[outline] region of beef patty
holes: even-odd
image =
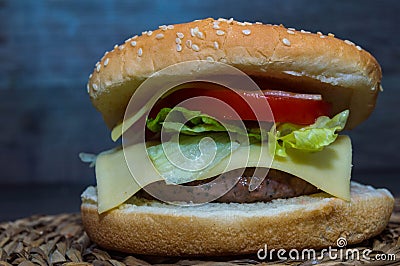
[[[249,189],[253,177],[259,179],[258,175],[265,176],[265,169],[259,168],[260,172],[256,171],[256,168],[248,168],[233,170],[222,174],[216,182],[216,177],[203,180],[199,180],[183,184],[189,187],[203,185],[207,187],[211,193],[218,193],[223,189],[229,191],[213,201],[216,202],[226,202],[242,203],[265,202],[280,198],[287,198],[312,194],[319,191],[316,187],[305,181],[295,176],[278,170],[270,169],[264,180],[255,189]],[[190,189],[183,192],[174,190],[174,186],[166,185],[164,181],[160,181],[149,185],[144,189],[140,190],[135,196],[147,199],[156,199],[145,191],[151,191],[151,194],[159,195],[164,192],[163,197],[164,199],[167,195],[168,201],[189,201],[193,196],[190,191]],[[230,185],[231,189],[227,189]],[[234,185],[232,184],[238,182]]]

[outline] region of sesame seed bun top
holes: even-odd
[[[176,63],[199,59],[222,62],[236,67],[248,74],[260,85],[271,86],[275,89],[306,93],[320,93],[326,101],[332,102],[334,113],[350,108],[350,116],[346,128],[353,128],[367,118],[374,108],[382,77],[381,68],[373,56],[350,41],[337,39],[332,34],[324,35],[320,33],[315,34],[302,30],[288,29],[282,26],[257,23],[239,22],[232,20],[210,18],[182,24],[160,26],[157,30],[143,32],[141,36],[134,36],[104,55],[96,65],[94,71],[90,76],[87,88],[94,106],[101,112],[107,125],[112,128],[122,121],[126,107],[133,93],[143,81],[155,72]]]

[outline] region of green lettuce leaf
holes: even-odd
[[[223,125],[214,118],[199,111],[194,111],[181,107],[172,108],[162,108],[154,119],[150,118],[147,121],[147,128],[153,132],[160,132],[162,128],[168,132],[179,132],[185,135],[199,135],[208,132],[230,132],[249,137],[251,141],[261,141],[262,137],[266,138],[267,134],[266,131],[258,128],[250,129],[243,129],[245,128],[232,124],[225,124]],[[168,115],[173,115],[169,121],[165,121]],[[188,123],[172,122],[170,121],[188,121]]]
[[[226,130],[220,123],[213,118],[207,115],[203,114],[199,111],[194,111],[181,107],[175,107],[174,109],[170,108],[162,108],[154,119],[150,118],[147,121],[147,128],[153,132],[160,132],[164,126],[164,130],[179,132],[183,134],[190,135],[197,135],[204,132],[222,132]],[[167,122],[165,122],[166,118],[170,113],[174,116]],[[184,124],[177,122],[169,122],[172,121],[186,121],[191,122]],[[195,117],[191,119],[191,117]]]
[[[309,152],[321,151],[325,147],[334,142],[338,136],[336,132],[343,130],[347,121],[349,114],[349,110],[346,110],[331,118],[324,116],[319,117],[313,125],[303,127],[289,123],[283,123],[276,126],[276,129],[271,130],[268,135],[269,136],[268,140],[270,143],[269,148],[273,149],[274,145],[270,145],[275,141],[275,149],[270,152],[282,157],[286,157],[288,156],[286,152],[288,148],[291,148]]]
[[[154,146],[147,148],[148,154],[158,172],[164,177],[167,184],[182,184],[196,180],[206,173],[237,149],[240,145],[236,142],[231,142],[227,133],[212,133],[205,136],[182,136],[173,140]],[[168,154],[172,155],[169,158]]]
[[[198,136],[206,133],[219,132],[228,132],[248,137],[250,142],[259,142],[268,139],[270,151],[273,154],[283,157],[288,156],[286,150],[291,148],[309,152],[321,151],[325,147],[329,145],[335,141],[337,137],[337,132],[343,130],[347,121],[349,114],[348,109],[331,118],[324,116],[319,117],[314,124],[306,127],[289,123],[282,123],[278,124],[267,133],[265,129],[257,128],[245,128],[232,124],[221,124],[214,118],[199,111],[194,111],[181,107],[174,108],[162,108],[154,119],[149,118],[147,121],[147,127],[154,132],[160,132],[162,128],[168,132],[178,132],[184,135]],[[171,119],[165,121],[168,115],[172,115]],[[189,121],[184,124],[180,122],[171,122],[174,121]]]

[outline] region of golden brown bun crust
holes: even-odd
[[[93,104],[102,114],[107,125],[111,128],[122,121],[127,104],[132,94],[143,81],[153,73],[173,64],[185,61],[201,59],[222,62],[235,66],[253,77],[260,83],[272,83],[278,89],[315,93],[321,93],[325,99],[333,103],[333,112],[336,113],[345,109],[350,109],[350,116],[347,128],[352,128],[367,118],[374,108],[381,81],[381,69],[375,58],[366,51],[348,41],[343,41],[333,37],[294,30],[289,30],[282,26],[242,23],[231,20],[216,20],[210,18],[183,24],[166,26],[152,32],[145,33],[138,37],[134,37],[107,53],[96,66],[89,80],[88,89]],[[190,34],[197,27],[201,33]],[[181,32],[184,36],[180,41],[176,39]],[[188,41],[192,43],[191,49],[187,44]]]
[[[98,215],[96,204],[92,203],[83,203],[81,207],[82,218],[85,229],[91,239],[102,247],[131,253],[174,256],[187,255],[207,255],[254,254],[267,243],[268,249],[279,248],[289,249],[318,248],[336,245],[336,240],[340,237],[346,237],[348,244],[355,244],[378,234],[384,229],[390,217],[394,202],[392,195],[386,189],[377,189],[352,182],[352,196],[351,203],[329,196],[323,193],[283,200],[278,200],[268,203],[246,204],[233,204],[213,203],[200,207],[179,207],[157,203],[153,203],[149,206],[136,206],[132,205],[110,211],[102,215]]]

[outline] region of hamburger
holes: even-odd
[[[254,254],[267,243],[268,248],[285,249],[323,248],[336,245],[337,238],[344,237],[348,244],[357,244],[380,233],[388,223],[394,204],[393,196],[385,189],[378,189],[350,181],[352,152],[350,137],[337,134],[344,129],[352,129],[365,120],[374,109],[377,95],[381,88],[381,69],[374,57],[362,48],[347,40],[343,41],[331,35],[316,34],[275,25],[210,18],[177,25],[164,25],[153,31],[143,32],[141,36],[134,36],[104,55],[89,78],[87,89],[94,107],[101,113],[115,141],[130,132],[132,137],[123,139],[122,147],[101,153],[94,159],[97,187],[88,187],[82,195],[81,215],[84,227],[90,239],[104,248],[137,254],[179,256]],[[204,144],[201,154],[215,153],[211,165],[199,171],[184,171],[167,160],[163,147],[174,144],[171,137],[162,142],[162,131],[165,127],[167,132],[179,132],[178,145],[191,153],[194,147],[200,148],[200,140],[206,136],[213,139],[211,148]],[[209,76],[218,76],[224,68],[221,64],[236,69],[247,76],[261,90],[255,91],[246,86],[233,91],[216,84],[194,81],[165,90],[171,80],[205,73]],[[198,96],[205,96],[219,100],[223,104],[191,104],[176,107],[181,102]],[[211,189],[212,200],[195,201],[191,192],[198,187]],[[149,97],[137,96],[140,87],[153,77],[158,80],[148,90]],[[207,62],[207,67],[194,63],[188,67],[180,65],[186,62]],[[144,146],[134,137],[141,134],[145,137]],[[224,103],[230,105],[235,112],[231,113],[223,108]],[[188,189],[174,193],[177,184]],[[176,117],[187,118],[182,122],[172,120]],[[237,120],[242,122],[243,130],[238,129]],[[177,65],[165,73],[161,70]],[[264,142],[270,144],[263,153]],[[243,137],[249,140],[245,146],[242,142]],[[131,102],[137,106],[129,111]],[[189,163],[186,167],[196,167]]]

